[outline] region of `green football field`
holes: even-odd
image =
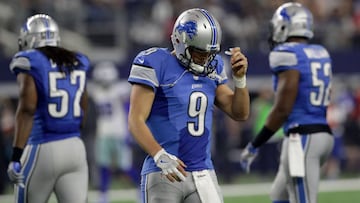
[[[320,190],[318,203],[360,203],[360,178],[351,178],[347,179],[332,180],[320,181]],[[220,185],[224,196],[224,203],[271,203],[268,195],[271,187],[271,181],[266,183],[237,184],[227,185]],[[114,189],[109,192],[109,198],[112,203],[136,203],[139,196],[139,192],[133,188],[127,189]],[[8,194],[6,195],[0,195],[0,203],[9,203],[14,202],[14,198],[12,194]],[[97,203],[99,195],[97,191],[91,190],[89,193],[89,203]],[[54,194],[50,199],[49,203],[57,203]]]
[[[333,192],[323,192],[319,194],[319,196],[318,203],[355,203],[360,202],[360,188],[359,191],[353,191]],[[260,195],[256,196],[248,196],[236,197],[226,198],[224,199],[224,203],[262,203],[271,202],[268,196],[266,195]]]
[[[321,192],[319,195],[319,199],[318,203],[356,203],[360,202],[360,188],[359,191],[354,191],[332,192]],[[252,196],[230,197],[225,197],[224,202],[225,203],[270,203],[269,197],[266,195],[254,195],[256,196]],[[135,201],[114,201],[111,203],[135,203]]]

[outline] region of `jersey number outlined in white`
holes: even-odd
[[[55,118],[61,118],[67,115],[69,110],[69,105],[71,105],[69,102],[69,92],[65,89],[61,89],[57,87],[57,80],[65,79],[66,75],[60,72],[49,72],[50,97],[53,98],[60,97],[61,99],[60,104],[56,103],[48,103],[48,111],[51,116]],[[73,103],[73,117],[80,117],[81,113],[81,109],[80,104],[81,96],[84,90],[85,84],[86,75],[84,71],[75,70],[71,73],[70,80],[70,84],[75,85],[79,82],[79,86],[76,92],[75,97]],[[59,109],[58,107],[59,104]]]
[[[312,62],[311,65],[312,76],[312,80],[313,86],[318,87],[318,91],[317,92],[313,91],[310,93],[310,101],[312,105],[317,106],[323,105],[324,106],[328,106],[330,102],[330,95],[331,83],[330,81],[327,85],[325,82],[318,74],[318,70],[322,70],[324,74],[324,76],[329,77],[333,76],[332,75],[331,70],[331,64],[329,63],[325,63],[323,64],[319,62]]]
[[[194,92],[190,94],[189,102],[188,113],[190,117],[195,118],[197,118],[197,126],[195,122],[188,122],[187,126],[188,128],[188,132],[193,136],[200,136],[204,134],[205,128],[205,115],[207,107],[208,101],[207,103],[208,99],[207,96],[202,92]]]

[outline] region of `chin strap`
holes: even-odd
[[[192,72],[199,75],[204,74],[205,70],[205,67],[197,64],[193,62],[192,57],[191,59],[191,55],[189,51],[189,48],[186,48],[185,51],[185,57],[183,57],[187,62],[187,68]]]
[[[194,63],[195,62],[190,62],[189,67],[189,68],[192,72],[196,72],[195,73],[200,75],[205,74],[205,67]]]
[[[185,54],[180,54],[180,57],[179,55],[178,59],[181,63],[183,65],[191,72],[197,75],[201,76],[205,76],[212,73],[215,68],[209,68],[209,67],[214,59],[216,54],[212,55],[210,59],[208,57],[206,65],[201,65],[194,63],[192,59],[189,51],[187,47],[185,50]],[[217,65],[217,61],[215,65],[212,66],[216,67]]]
[[[178,58],[182,65],[186,67],[189,71],[197,75],[201,75],[204,74],[205,68],[205,67],[194,63],[193,61],[192,63],[191,57],[187,57],[188,53],[190,55],[187,50],[186,52],[185,50],[185,55],[183,54],[181,54],[179,58]]]

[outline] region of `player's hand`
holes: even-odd
[[[187,166],[180,160],[175,156],[168,153],[163,149],[162,149],[156,153],[154,157],[153,157],[156,164],[162,171],[165,176],[172,182],[176,181],[180,182],[181,181],[185,181],[186,177],[186,173],[184,168]]]
[[[21,172],[21,163],[19,162],[12,162],[14,161],[10,162],[8,168],[7,172],[10,180],[11,180],[11,182],[21,187],[24,187],[24,182],[23,184],[24,177],[22,173]]]
[[[240,162],[243,169],[248,173],[250,172],[250,167],[254,159],[256,158],[258,150],[257,148],[253,147],[252,142],[248,143],[246,147],[242,150],[240,158]]]
[[[230,48],[229,51],[224,52],[228,55],[231,55],[230,62],[232,70],[233,76],[234,78],[239,79],[243,78],[246,74],[248,66],[248,62],[247,58],[241,51],[240,47],[233,47],[235,48]]]

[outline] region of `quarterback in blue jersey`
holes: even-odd
[[[250,165],[257,153],[257,148],[266,142],[279,128],[283,127],[286,136],[283,141],[279,168],[271,190],[271,198],[274,203],[316,203],[320,174],[320,168],[332,150],[334,142],[331,130],[326,119],[327,110],[330,100],[332,69],[329,53],[322,45],[308,43],[313,36],[313,20],[311,12],[299,3],[285,3],[276,10],[271,21],[272,26],[270,41],[272,49],[269,56],[269,62],[273,76],[274,89],[276,93],[275,102],[264,126],[252,142],[248,144],[241,154],[241,162],[246,170],[250,171]]]
[[[215,18],[207,10],[195,8],[184,11],[178,18],[174,26],[171,38],[174,49],[173,51],[165,48],[153,48],[140,52],[134,60],[128,80],[132,85],[130,100],[130,110],[128,118],[129,129],[137,142],[149,155],[145,159],[142,170],[142,181],[141,186],[143,203],[163,203],[167,202],[190,203],[219,203],[224,201],[219,187],[211,158],[212,120],[215,105],[236,121],[245,121],[249,115],[249,95],[246,85],[247,58],[243,55],[238,47],[230,49],[229,53],[235,87],[233,91],[226,83],[227,79],[225,68],[221,57],[217,54],[220,50],[221,36],[220,26]]]
[[[89,68],[89,61],[86,56],[60,47],[59,29],[57,24],[50,16],[43,14],[38,14],[29,17],[21,29],[19,40],[19,52],[15,54],[10,65],[10,71],[16,75],[19,88],[19,100],[16,113],[15,134],[13,145],[13,154],[8,169],[9,178],[15,185],[15,201],[19,203],[43,203],[47,202],[53,191],[59,203],[83,203],[87,201],[88,179],[88,169],[84,144],[80,138],[80,131],[84,116],[85,109],[87,105],[87,96],[85,88],[86,82],[86,73]]]

